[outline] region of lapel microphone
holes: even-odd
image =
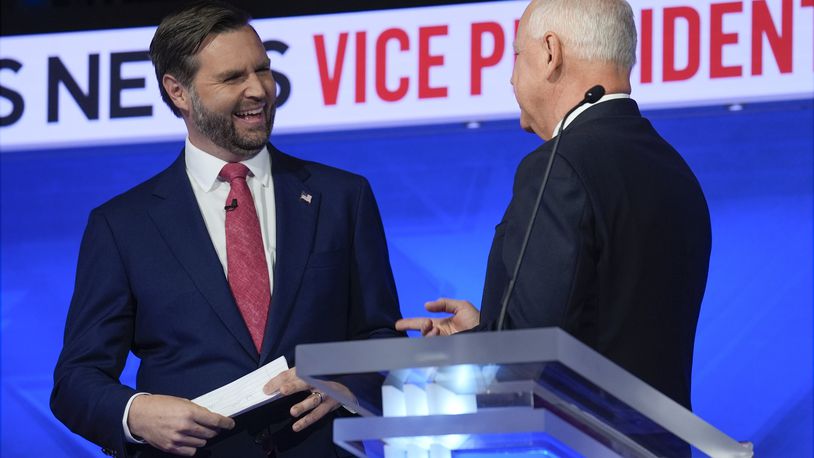
[[[230,204],[223,207],[226,212],[229,212],[235,210],[238,206],[238,202],[236,198],[233,198]]]
[[[560,125],[557,134],[542,180],[541,186],[537,195],[536,202],[530,218],[515,266],[507,289],[503,296],[498,323],[497,331],[502,331],[504,326],[509,301],[513,292],[518,275],[527,247],[530,237],[550,174],[563,132],[569,116],[578,108],[587,103],[593,104],[603,97],[605,93],[604,87],[600,85],[595,85],[586,92],[584,97],[580,102],[567,112]]]

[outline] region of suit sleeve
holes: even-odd
[[[367,179],[361,178],[362,182],[356,204],[351,265],[350,293],[351,309],[349,338],[353,340],[371,338],[404,336],[404,333],[395,331],[394,324],[401,317],[395,283],[391,269],[385,235],[378,207]]]
[[[528,245],[508,308],[505,329],[516,329],[558,326],[568,330],[568,317],[576,308],[590,304],[591,300],[583,294],[594,289],[576,283],[576,278],[596,278],[584,270],[593,268],[596,252],[592,210],[584,183],[566,160],[558,156],[554,164],[541,206],[532,230]],[[519,254],[540,185],[541,178],[548,155],[528,156],[519,167],[514,188],[512,202],[496,232],[489,258],[481,314],[481,322],[474,330],[493,330],[497,328],[501,302]],[[577,275],[582,271],[588,275]]]
[[[124,367],[134,333],[134,301],[129,288],[127,274],[111,229],[104,215],[97,209],[92,212],[80,248],[75,287],[66,322],[63,347],[54,372],[54,385],[51,397],[51,408],[56,417],[74,432],[107,449],[117,450],[119,456],[126,455],[125,437],[122,428],[122,417],[126,404],[135,391],[119,383],[119,377]]]

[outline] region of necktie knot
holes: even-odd
[[[244,164],[240,163],[226,163],[219,174],[219,176],[221,179],[230,183],[231,184],[234,179],[238,178],[245,179],[249,173],[249,169]]]

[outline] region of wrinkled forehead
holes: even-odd
[[[196,56],[199,71],[204,69],[208,71],[220,71],[224,69],[242,68],[267,64],[268,57],[261,41],[253,28],[247,26],[238,29],[211,34],[202,45]]]
[[[231,41],[230,38],[239,36],[244,39],[245,42],[250,43],[256,40],[257,43],[262,43],[256,31],[252,26],[248,24],[240,27],[224,30],[214,31],[208,34],[202,41],[195,53],[196,56],[213,46],[221,48],[224,42]]]

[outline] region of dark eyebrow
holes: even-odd
[[[235,78],[239,77],[244,74],[242,70],[228,70],[221,73],[216,76],[218,80],[225,81]]]
[[[244,75],[244,70],[227,70],[223,72],[216,75],[216,78],[220,81],[227,81],[231,79],[240,77]],[[262,61],[255,67],[255,71],[260,70],[266,70],[270,68],[270,59],[267,58]]]

